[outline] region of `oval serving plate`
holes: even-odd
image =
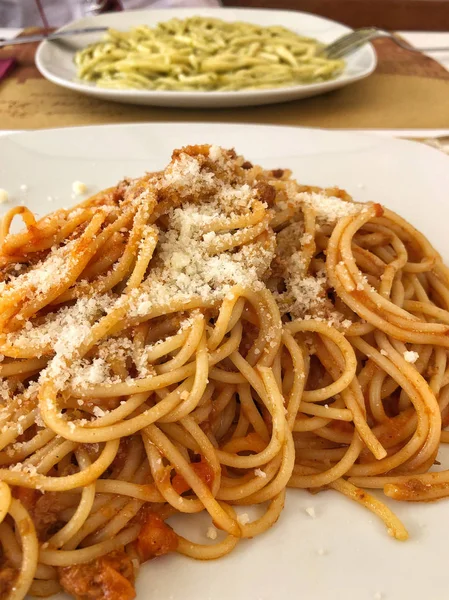
[[[369,76],[374,70],[377,63],[376,54],[372,45],[368,44],[347,58],[345,70],[337,78],[324,82],[263,90],[247,90],[223,92],[217,91],[186,91],[120,90],[100,88],[91,83],[77,79],[74,55],[80,49],[100,39],[102,34],[87,34],[54,41],[43,41],[38,48],[36,55],[36,65],[43,76],[54,83],[72,90],[103,99],[132,104],[195,108],[218,108],[269,104],[304,98],[324,93],[344,86]],[[228,21],[243,21],[263,26],[281,25],[293,30],[298,34],[314,38],[326,44],[352,30],[339,23],[314,15],[297,11],[221,8],[211,9],[197,8],[193,9],[127,11],[84,18],[71,23],[60,29],[106,26],[125,31],[136,25],[146,24],[152,26],[175,17],[182,19],[194,16],[213,17]]]

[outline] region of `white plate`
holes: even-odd
[[[40,44],[36,54],[36,64],[42,75],[54,83],[73,90],[104,99],[134,104],[195,108],[204,107],[213,108],[256,105],[260,105],[308,97],[330,91],[369,76],[376,67],[376,55],[372,45],[367,45],[348,58],[344,72],[336,79],[326,82],[267,90],[227,92],[195,92],[122,90],[102,89],[88,82],[83,82],[76,79],[76,71],[73,59],[76,51],[99,39],[102,34],[91,34],[67,38],[62,41],[51,42],[45,41]],[[221,8],[196,8],[192,9],[129,11],[105,14],[99,16],[83,18],[62,28],[66,29],[99,26],[105,26],[123,30],[142,24],[154,25],[174,17],[185,18],[192,16],[211,16],[228,21],[240,20],[264,26],[273,25],[282,25],[295,31],[299,34],[315,38],[327,44],[351,30],[342,24],[314,15],[297,11]]]
[[[449,157],[426,146],[404,141],[355,133],[280,127],[177,123],[173,124],[125,125],[43,131],[13,135],[0,139],[0,186],[9,190],[13,202],[24,202],[40,214],[71,204],[71,187],[74,180],[86,182],[91,193],[115,183],[125,175],[133,176],[164,167],[173,149],[187,144],[209,142],[235,148],[249,159],[268,167],[290,167],[302,182],[321,185],[338,185],[347,189],[359,200],[376,200],[396,210],[427,234],[449,260],[448,221]],[[138,600],[371,600],[380,592],[384,600],[442,600],[447,598],[447,540],[449,536],[448,503],[444,501],[423,505],[388,502],[409,529],[410,541],[401,543],[389,537],[381,523],[366,510],[330,490],[312,497],[307,491],[288,492],[286,507],[278,523],[264,535],[241,543],[231,555],[217,561],[199,562],[175,555],[155,559],[143,567],[137,583]],[[200,524],[189,515],[190,526],[178,530],[205,544],[206,519],[200,519]],[[304,510],[312,505],[316,510],[316,519],[311,519]],[[19,189],[22,184],[29,185],[26,194]]]

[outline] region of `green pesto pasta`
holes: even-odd
[[[344,69],[344,61],[329,59],[321,55],[322,45],[316,40],[301,36],[281,26],[264,27],[244,22],[227,22],[213,18],[193,17],[183,20],[175,19],[152,26],[142,25],[125,32],[109,29],[102,40],[77,52],[75,59],[79,79],[91,82],[103,88],[169,91],[228,91],[266,89],[321,82],[337,77]]]

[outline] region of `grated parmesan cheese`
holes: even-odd
[[[317,518],[316,517],[316,513],[314,507],[307,507],[306,509],[305,507],[305,512],[313,519]]]
[[[413,351],[405,351],[403,355],[404,358],[406,362],[413,364],[419,359],[419,355],[417,352]]]
[[[324,193],[308,192],[300,192],[295,195],[294,201],[299,204],[303,204],[312,208],[316,213],[318,221],[324,223],[332,224],[340,218],[357,214],[361,211],[362,205],[345,201],[334,196],[330,196]]]
[[[108,413],[102,409],[102,408],[98,406],[94,406],[93,411],[94,416],[98,417],[102,417],[106,415]]]
[[[207,529],[206,536],[210,539],[214,540],[216,539],[218,534],[216,528],[212,526],[211,526]]]
[[[243,513],[239,515],[238,514],[237,519],[238,523],[243,526],[249,523],[250,519],[248,514],[247,513]]]
[[[190,197],[193,193],[207,198],[207,202],[188,204],[173,208],[167,213],[168,230],[159,232],[158,265],[153,268],[150,276],[138,290],[133,290],[130,316],[141,318],[169,303],[189,304],[196,298],[205,303],[215,303],[225,298],[234,285],[240,285],[259,289],[261,277],[274,258],[275,236],[270,232],[270,243],[255,242],[238,247],[236,251],[211,251],[211,247],[220,248],[233,243],[238,245],[238,237],[245,236],[246,230],[239,230],[233,237],[228,233],[217,233],[208,229],[249,211],[257,198],[257,190],[244,183],[236,183],[231,176],[221,173],[219,178],[211,169],[203,169],[198,158],[181,153],[180,157],[169,165],[160,184],[162,190],[169,189],[182,197]],[[212,155],[216,155],[219,150],[213,150]]]
[[[87,188],[86,184],[80,181],[77,180],[72,183],[72,191],[75,196],[78,196],[86,193],[87,192]]]
[[[261,468],[256,468],[254,471],[255,476],[261,478],[266,478],[267,476],[266,472],[260,469]]]

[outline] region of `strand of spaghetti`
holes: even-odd
[[[342,408],[342,409],[335,408],[327,406],[321,406],[313,403],[301,402],[301,412],[305,414],[318,416],[323,417],[327,419],[339,420],[349,422],[353,422],[353,414],[351,410]]]
[[[51,429],[67,439],[83,443],[96,443],[115,439],[138,432],[147,425],[157,421],[176,407],[182,401],[181,394],[185,391],[191,380],[184,377],[170,376],[173,374],[158,376],[165,379],[158,387],[165,388],[170,384],[184,379],[183,383],[161,401],[151,408],[130,419],[101,427],[94,421],[90,427],[78,425],[72,421],[72,428],[64,418],[62,414],[57,412],[54,402],[55,396],[50,384],[45,384],[41,389],[41,413],[44,420]],[[195,364],[190,364],[187,370],[185,366],[177,370],[186,375],[195,373]],[[143,401],[141,396],[136,402],[140,405]]]
[[[14,234],[9,234],[2,244],[2,252],[7,255],[13,254],[14,250],[20,248],[21,252],[26,254],[43,250],[48,249],[52,246],[57,245],[75,231],[77,227],[85,223],[91,218],[94,213],[92,210],[83,211],[66,222],[61,218],[68,215],[67,211],[61,211],[54,213],[53,218],[54,223],[49,223],[45,217],[36,223],[34,217],[30,218],[30,211],[25,207],[15,207],[21,209],[15,214],[21,214],[27,227],[26,233],[21,232]],[[35,226],[39,230],[40,236],[33,235]]]
[[[157,230],[153,227],[147,227],[142,234],[139,246],[139,253],[137,257],[136,264],[130,278],[128,280],[124,292],[126,293],[133,289],[138,287],[143,280],[149,263],[154,253],[158,239]]]
[[[280,393],[270,396],[262,383],[258,393],[262,401],[270,413],[272,420],[272,429],[271,438],[267,446],[262,452],[249,456],[241,456],[220,450],[216,450],[219,460],[223,464],[237,468],[251,468],[260,466],[266,463],[274,457],[280,450],[285,440],[286,428],[283,399]],[[235,360],[238,353],[234,353],[231,358],[236,365],[240,368],[252,370],[241,357],[237,360]],[[259,370],[268,368],[266,367],[259,367]]]
[[[53,434],[47,442],[39,446],[33,454],[26,458],[25,464],[35,466],[39,464],[44,460],[48,453],[52,451],[63,444],[65,440],[56,435],[52,432]],[[39,437],[38,433],[35,437]]]
[[[72,518],[55,534],[47,541],[48,547],[61,548],[68,540],[79,531],[89,515],[91,511],[95,497],[96,491],[96,485],[93,483],[84,487],[82,491],[80,501],[76,510]],[[90,461],[86,452],[80,449],[76,453],[78,463],[81,469],[85,469],[90,465]]]
[[[326,265],[326,271],[330,283],[336,290],[341,299],[361,318],[366,320],[377,328],[390,334],[401,340],[417,343],[436,343],[443,346],[449,346],[449,340],[443,337],[434,335],[437,333],[446,334],[446,326],[420,323],[420,327],[431,325],[432,335],[420,332],[416,333],[412,330],[406,330],[403,326],[399,327],[388,321],[369,308],[369,303],[372,293],[365,290],[365,284],[361,283],[363,290],[354,290],[355,285],[349,286],[342,275],[344,267],[339,264],[339,257],[340,243],[353,221],[353,217],[346,217],[339,221],[333,231],[329,241]],[[378,305],[388,309],[390,303],[376,294],[376,299],[372,303],[373,308]],[[371,214],[365,213],[359,217],[358,227],[375,215],[373,208]],[[362,274],[358,271],[360,279]],[[363,303],[359,299],[363,299]],[[383,314],[388,315],[388,312]]]
[[[48,360],[47,358],[36,358],[20,361],[12,361],[8,363],[0,364],[0,377],[5,378],[16,375],[30,374],[33,372],[37,372],[44,368],[47,364]]]
[[[375,333],[376,342],[381,348],[385,346],[393,362],[397,365],[410,381],[416,380],[415,385],[419,390],[424,401],[426,411],[429,421],[429,430],[427,438],[421,450],[412,458],[408,462],[408,467],[412,469],[418,467],[427,460],[434,459],[437,453],[441,434],[441,415],[439,406],[435,396],[435,391],[431,388],[420,374],[416,372],[416,369],[406,361],[403,355],[396,351],[391,354],[386,336],[380,332]],[[446,363],[446,352],[441,348],[437,348],[437,354],[443,362],[441,366],[441,376]]]
[[[3,433],[0,433],[0,449],[4,448],[11,443],[18,437],[19,433],[24,431],[34,424],[37,412],[37,408],[27,413],[26,409],[23,409],[15,415],[17,422],[10,422],[2,429],[4,429]]]
[[[361,438],[368,448],[379,461],[388,454],[367,424],[364,399],[359,386],[357,378],[355,376],[351,381],[347,389],[341,391],[341,395],[347,408],[351,411],[354,421],[354,425]],[[343,359],[335,351],[334,347],[332,347],[324,341],[324,344],[328,352],[324,354],[319,347],[317,353],[322,363],[335,380],[344,367]],[[322,435],[322,430],[318,435]]]
[[[171,439],[177,443],[178,447],[183,447],[186,451],[191,450],[197,454],[200,453],[200,448],[198,444],[194,438],[179,424],[170,423],[172,424],[158,424],[161,430]],[[212,434],[208,439],[210,440],[215,449],[216,439],[215,441]]]
[[[234,430],[232,434],[232,439],[237,438],[243,437],[247,434],[250,427],[250,423],[243,410],[239,409],[238,412],[238,421]]]
[[[215,544],[211,545],[198,544],[190,541],[178,534],[178,545],[177,552],[186,556],[199,560],[214,560],[230,553],[236,546],[240,538],[232,535],[227,535],[225,539]]]
[[[9,561],[14,568],[19,571],[23,561],[23,555],[19,537],[15,530],[14,522],[10,525],[8,521],[4,521],[0,526],[0,541],[2,545],[4,557]],[[35,576],[39,578],[51,578],[55,576],[55,571],[53,567],[42,565],[38,563],[36,569]]]
[[[293,474],[289,482],[289,486],[303,489],[308,488],[321,487],[329,484],[343,476],[352,468],[360,453],[363,447],[363,443],[355,431],[351,443],[342,459],[334,466],[320,473],[308,475],[297,475]]]
[[[105,213],[99,212],[92,219],[81,236],[73,242],[68,259],[65,264],[65,272],[55,279],[53,285],[44,293],[34,295],[34,299],[19,303],[18,307],[8,311],[3,308],[9,301],[13,307],[21,295],[24,291],[20,286],[8,288],[3,292],[0,302],[0,327],[4,328],[7,324],[9,329],[22,328],[24,320],[29,319],[45,306],[51,302],[72,285],[72,284],[82,272],[94,253],[90,241],[99,230],[105,219]],[[26,279],[27,275],[25,273],[25,287],[30,291],[30,284]]]
[[[217,382],[229,385],[235,385],[242,384],[246,383],[246,379],[241,373],[237,372],[230,372],[223,369],[214,368],[209,371],[209,378]]]
[[[81,398],[87,396],[93,396],[99,398],[106,398],[134,394],[143,391],[150,391],[166,387],[172,384],[181,381],[194,374],[195,370],[195,363],[192,362],[188,364],[176,369],[171,372],[151,377],[144,378],[123,383],[111,384],[104,386],[85,386],[82,390],[72,389],[71,391],[74,396]],[[232,353],[231,348],[239,345],[241,329],[238,323],[234,329],[234,335],[232,337],[209,356],[209,364],[213,365],[220,361],[225,356]],[[42,398],[43,393],[39,394]]]
[[[9,595],[7,600],[22,600],[26,595],[33,579],[36,571],[38,560],[38,541],[35,529],[34,524],[28,512],[17,499],[12,499],[9,509],[9,513],[14,520],[18,534],[20,538],[22,550],[22,562],[19,574]]]
[[[331,422],[331,419],[327,419],[320,417],[314,417],[308,418],[301,414],[295,421],[292,431],[297,432],[310,432],[314,431],[319,432],[322,436],[322,432],[327,425]]]
[[[441,322],[449,325],[449,312],[432,304],[428,302],[410,300],[406,300],[403,305],[404,309],[412,313],[417,313],[426,315],[436,319]]]
[[[382,401],[382,386],[385,380],[386,376],[385,372],[378,370],[373,374],[369,387],[369,400],[371,412],[376,422],[384,422],[388,420]]]
[[[107,497],[103,499],[97,497],[93,506],[92,513],[85,522],[77,533],[63,546],[62,550],[67,551],[74,550],[79,547],[90,534],[100,529],[115,515],[121,510],[128,500],[122,497],[111,499]]]
[[[213,446],[207,436],[191,416],[186,416],[180,421],[183,427],[192,437],[196,442],[202,456],[204,456],[208,464],[213,469],[213,479],[211,489],[213,496],[216,497],[221,484],[221,466]]]
[[[402,523],[388,507],[372,495],[356,487],[347,481],[341,478],[331,483],[331,487],[349,497],[370,510],[382,519],[386,525],[389,535],[400,541],[404,541],[408,539],[408,532]]]
[[[204,510],[204,506],[200,499],[192,498],[187,498],[177,493],[174,488],[170,480],[170,474],[173,469],[172,466],[164,466],[162,459],[163,455],[160,451],[149,439],[146,435],[142,436],[151,470],[151,473],[158,490],[168,504],[176,510],[182,513],[197,513]]]
[[[228,329],[228,325],[231,319],[231,316],[237,304],[239,305],[240,314],[243,309],[244,303],[244,298],[240,295],[241,291],[235,288],[226,295],[220,307],[218,317],[214,323],[214,327],[208,338],[208,348],[210,352],[216,349],[222,341]]]
[[[264,466],[263,471],[265,477],[254,476],[250,473],[237,479],[233,479],[222,477],[222,485],[217,495],[217,499],[232,503],[242,504],[244,499],[252,495],[256,495],[261,490],[274,478],[279,469],[281,462],[284,457],[284,453],[280,453]]]
[[[135,231],[135,227],[129,237],[126,247],[120,254],[119,260],[110,273],[103,276],[93,281],[78,281],[69,289],[56,298],[52,304],[58,304],[78,298],[82,294],[104,293],[110,290],[127,276],[134,262],[134,257],[136,247],[140,240],[138,234],[141,230]],[[135,209],[132,209],[125,212],[98,234],[93,242],[95,246],[93,249],[98,253],[105,244],[107,240],[122,229],[127,227],[134,217]],[[89,263],[83,274],[89,280]]]
[[[101,542],[92,546],[76,550],[47,550],[41,549],[39,553],[39,559],[43,564],[61,567],[68,566],[75,564],[80,564],[89,562],[99,557],[114,551],[135,540],[139,534],[140,528],[140,524],[135,524],[117,534],[114,539]]]
[[[342,258],[346,268],[355,282],[365,290],[369,290],[369,286],[364,282],[362,275],[357,266],[352,250],[352,240],[357,231],[369,220],[376,215],[377,210],[376,206],[372,206],[365,211],[363,211],[358,215],[350,219],[340,240],[339,249]],[[379,309],[383,309],[395,315],[401,316],[408,320],[412,319],[416,322],[416,318],[412,316],[400,307],[395,305],[376,291],[371,290],[370,295],[374,300],[373,301]],[[407,253],[402,243],[398,240],[400,245],[398,258],[385,268],[387,269],[395,263],[402,266],[407,262]],[[390,242],[394,245],[394,237]],[[383,283],[380,288],[383,289]]]
[[[83,545],[94,545],[100,542],[112,539],[131,522],[145,502],[135,498],[129,500],[125,498],[125,505],[100,529],[83,539]],[[146,461],[143,461],[133,478],[136,483],[143,483],[148,477],[150,470]]]
[[[355,465],[351,470],[351,475],[361,475],[376,474],[388,471],[400,465],[410,458],[423,447],[428,435],[429,429],[429,421],[427,408],[420,394],[420,387],[421,383],[418,378],[420,375],[411,368],[409,374],[406,370],[409,365],[402,359],[400,371],[397,362],[393,363],[373,347],[360,338],[354,338],[352,341],[355,347],[365,354],[368,354],[373,361],[381,368],[396,380],[403,389],[405,389],[414,405],[418,418],[417,427],[411,439],[407,442],[405,446],[393,455],[376,462],[376,464],[365,465]],[[411,377],[412,383],[404,376],[404,370]],[[391,345],[391,352],[396,352]]]
[[[260,490],[245,498],[240,500],[240,504],[259,504],[270,500],[282,492],[288,485],[293,472],[295,461],[295,452],[292,434],[287,426],[286,431],[286,440],[282,449],[282,460],[276,475],[269,483]]]
[[[318,402],[326,399],[339,393],[347,387],[354,377],[356,373],[357,363],[355,355],[351,345],[342,334],[325,323],[309,321],[296,320],[286,325],[285,328],[294,335],[299,332],[313,332],[325,336],[334,342],[342,354],[345,360],[345,368],[339,378],[331,384],[317,390],[304,391],[302,397],[305,402]]]
[[[267,427],[252,397],[250,384],[246,383],[237,385],[237,390],[241,406],[241,412],[246,415],[249,421],[257,434],[266,442],[271,438]]]
[[[9,210],[4,216],[1,221],[0,232],[0,242],[3,248],[11,226],[12,221],[16,215],[20,215],[22,218],[24,223],[28,229],[36,225],[36,220],[34,215],[27,207],[18,205]]]
[[[293,366],[293,382],[287,404],[287,424],[292,432],[296,417],[301,407],[301,405],[308,368],[305,361],[302,349],[298,344],[289,330],[284,328],[282,334],[282,340],[285,347],[290,354]]]
[[[272,216],[271,211],[268,211],[265,217],[260,222],[253,226],[240,229],[235,233],[230,233],[217,237],[216,235],[213,241],[206,245],[206,252],[211,255],[220,254],[233,248],[247,244],[255,240],[260,235],[268,229]]]
[[[254,301],[257,297],[252,302],[256,309],[258,315],[260,331],[259,336],[263,334],[265,339],[265,349],[258,360],[256,350],[256,346],[248,352],[246,359],[252,365],[252,360],[261,366],[271,367],[281,345],[282,331],[282,323],[279,309],[275,301],[273,296],[265,286],[258,293],[259,297],[259,301],[255,306]],[[263,306],[260,306],[260,299],[264,300],[267,309],[263,311]],[[251,297],[248,293],[246,296],[251,302]]]
[[[421,249],[422,254],[429,257],[428,263],[415,263],[407,262],[403,270],[413,272],[428,271],[433,267],[436,259],[440,259],[438,254],[424,235],[415,228],[396,213],[389,209],[384,207],[383,212],[383,216],[375,220],[382,224],[387,220],[387,225],[392,229],[392,224],[396,226],[394,230],[401,239],[401,233],[405,233],[407,239],[412,239]]]
[[[0,524],[2,523],[8,513],[12,498],[11,493],[10,487],[4,482],[0,480]]]
[[[111,440],[106,443],[98,459],[92,463],[89,467],[78,473],[60,477],[47,476],[36,473],[28,473],[4,469],[0,469],[0,480],[12,485],[16,485],[27,488],[38,488],[44,491],[63,491],[88,485],[98,479],[109,466],[116,456],[119,444],[119,440]]]
[[[145,502],[150,502],[159,503],[164,502],[164,498],[162,496],[155,488],[153,484],[147,484],[141,485],[117,480],[105,479],[101,479],[96,482],[96,492],[100,494],[101,493],[122,496],[127,496],[139,499]]]
[[[193,383],[186,399],[181,401],[171,412],[159,418],[159,422],[174,422],[179,420],[191,413],[198,405],[205,390],[208,382],[208,357],[206,339],[204,332],[198,346],[196,355],[195,372]]]
[[[77,443],[70,441],[65,440],[61,440],[61,443],[57,447],[52,449],[47,452],[40,462],[36,463],[36,472],[45,474],[48,473],[51,469],[53,467],[66,457],[71,455],[71,454],[77,447]],[[24,464],[27,465],[28,461]]]
[[[192,328],[188,327],[183,331],[172,336],[154,346],[146,347],[145,351],[148,362],[151,363],[157,362],[158,359],[166,355],[172,354],[172,353],[185,345],[187,339],[191,334]],[[156,365],[160,368],[164,365]]]
[[[158,374],[161,374],[169,372],[181,367],[188,361],[198,348],[204,333],[205,327],[205,320],[203,315],[200,313],[194,316],[192,325],[188,336],[183,345],[178,352],[175,357],[161,365],[157,365],[156,370]]]
[[[230,359],[239,372],[240,377],[236,383],[249,383],[261,398],[265,398],[265,391],[262,380],[257,372],[246,360],[237,350],[228,355]]]
[[[230,231],[256,225],[266,216],[266,207],[264,203],[258,200],[255,200],[252,205],[250,212],[243,215],[238,215],[238,214],[223,218],[215,218],[209,223],[205,223],[202,227],[203,234],[206,233],[213,232]]]
[[[284,488],[272,499],[264,515],[252,522],[247,524],[241,525],[242,535],[243,538],[252,538],[268,530],[279,518],[284,507],[286,491]]]
[[[133,519],[145,503],[143,501],[133,498],[101,529],[87,537],[83,542],[83,544],[91,546],[111,539],[115,539],[118,534],[129,524],[133,522]]]
[[[176,448],[171,444],[166,436],[155,425],[151,425],[145,428],[145,433],[151,442],[157,446],[158,448],[174,467],[179,474],[183,476],[189,486],[203,504],[215,522],[223,529],[232,535],[240,537],[240,528],[234,519],[231,519],[218,503],[212,495],[210,490],[207,486],[194,471]]]
[[[282,460],[276,477],[262,490],[252,495],[245,499],[245,503],[252,502],[257,503],[264,502],[272,498],[284,490],[292,473],[295,462],[295,450],[292,436],[284,415],[284,431],[285,441],[282,448]],[[282,406],[284,402],[272,370],[268,367],[263,367],[259,366],[258,369],[260,373],[268,396],[274,404]],[[273,418],[273,429],[274,427],[274,416]]]

